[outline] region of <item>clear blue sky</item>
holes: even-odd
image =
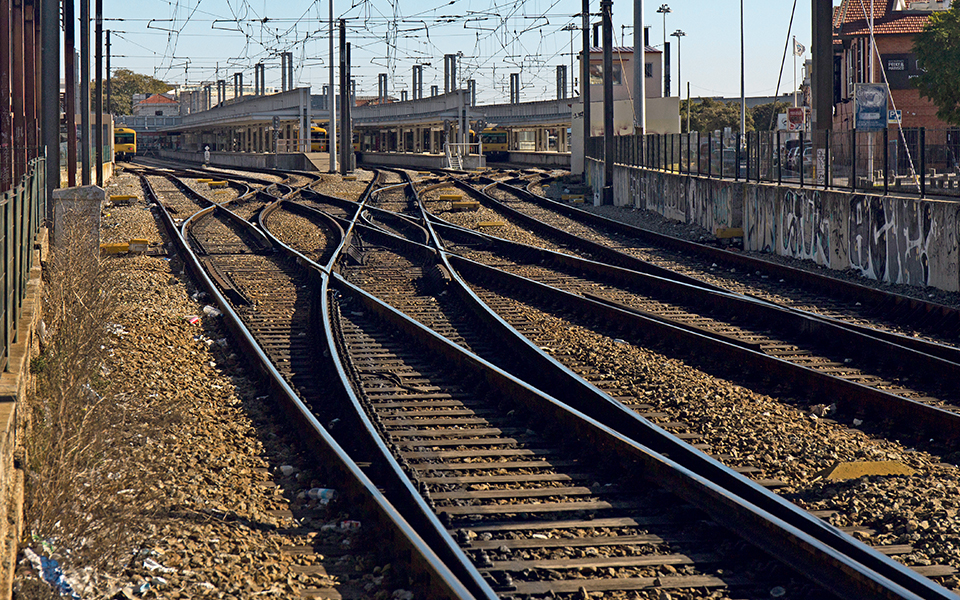
[[[431,63],[424,70],[425,95],[431,85],[443,86],[443,54],[462,52],[461,76],[476,79],[480,103],[508,102],[509,73],[521,71],[522,101],[555,98],[556,64],[570,64],[571,33],[562,29],[569,23],[580,25],[580,0],[533,0],[509,2],[502,0],[334,0],[335,18],[348,17],[348,40],[352,43],[354,71],[362,95],[376,95],[378,72],[389,72],[391,95],[410,86],[412,64]],[[235,71],[243,71],[245,83],[253,81],[253,64],[265,60],[267,85],[280,88],[279,51],[293,51],[297,86],[311,85],[316,94],[327,81],[327,29],[328,3],[297,0],[104,0],[104,28],[112,30],[113,68],[126,68],[176,83],[211,81],[218,77],[230,79]],[[684,95],[686,81],[690,81],[692,96],[740,96],[740,3],[735,0],[668,0],[671,11],[666,17],[666,31],[673,48],[672,93],[678,95],[676,39],[668,35],[677,29],[685,31],[680,53]],[[774,94],[793,4],[790,0],[743,0],[746,67],[745,87],[747,96]],[[618,0],[613,3],[615,45],[633,46],[633,1]],[[810,0],[798,0],[792,30],[810,57],[811,23]],[[663,16],[655,11],[664,2],[644,1],[644,11],[652,45],[659,47],[663,41]],[[780,93],[793,90],[793,57],[788,53]],[[594,21],[599,21],[599,0],[590,0]],[[581,48],[580,31],[573,34],[574,53]]]

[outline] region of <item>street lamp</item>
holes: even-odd
[[[656,12],[663,15],[663,44],[664,56],[666,56],[666,31],[665,22],[667,14],[672,12],[667,4],[662,4],[657,10]],[[665,68],[664,73],[663,85],[664,97],[669,96],[669,70]],[[666,67],[666,62],[664,62],[664,67]]]
[[[682,95],[681,65],[680,60],[680,38],[686,35],[682,30],[678,29],[670,35],[677,38],[677,58],[678,80],[678,84],[680,87],[678,89],[678,96]]]
[[[665,31],[666,31],[665,23],[666,15],[672,12],[671,8],[666,4],[662,4],[657,10],[656,12],[663,15],[663,39],[664,45],[666,42],[666,35]]]

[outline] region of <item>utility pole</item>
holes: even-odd
[[[81,47],[80,52],[81,66],[80,71],[81,99],[80,103],[81,123],[81,185],[90,185],[91,180],[90,105],[90,33],[89,29],[90,17],[90,0],[80,0],[80,33]]]
[[[336,114],[335,78],[334,55],[334,39],[333,0],[329,0],[329,83],[328,90],[329,118],[327,130],[328,136],[329,172],[336,173],[337,169],[337,137]]]
[[[64,35],[64,67],[65,89],[64,107],[66,120],[67,138],[67,187],[74,187],[76,183],[76,168],[77,164],[76,147],[77,140],[76,133],[76,115],[75,92],[76,81],[75,74],[75,20],[73,0],[65,0],[63,7]]]
[[[614,162],[614,114],[613,84],[612,37],[612,0],[601,0],[602,31],[603,39],[603,76],[604,122],[604,148],[605,177],[601,204],[610,205],[614,204],[613,184]]]
[[[103,4],[102,0],[95,0],[95,32],[96,54],[96,95],[95,100],[96,138],[96,180],[98,186],[104,187],[103,164],[103,147],[104,143],[103,134],[103,61]]]
[[[833,84],[832,5],[832,0],[812,0],[813,26],[812,46],[813,68],[813,75],[811,79],[813,108],[812,112],[813,126],[815,130],[832,130],[832,113],[834,95]]]
[[[106,82],[105,86],[106,92],[106,109],[107,113],[112,115],[111,102],[111,51],[110,30],[106,30]],[[71,0],[63,0],[66,2],[71,2]]]
[[[645,132],[645,88],[645,47],[643,17],[643,0],[634,0],[634,87],[633,91],[634,101],[634,123],[636,133],[642,136]],[[640,144],[641,152],[643,151],[643,144]]]
[[[352,133],[349,127],[347,106],[349,99],[349,88],[347,76],[346,24],[344,18],[339,19],[340,47],[340,93],[341,109],[340,113],[341,121],[340,128],[343,139],[341,145],[340,170],[341,174],[346,174],[350,172],[349,153],[352,149]]]
[[[581,96],[583,103],[583,148],[584,154],[583,181],[587,182],[588,170],[586,155],[591,137],[591,100],[590,61],[590,23],[589,0],[582,0],[582,29],[581,84]]]

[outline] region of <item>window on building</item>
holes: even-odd
[[[156,116],[163,116],[163,111],[161,110],[156,110],[155,113]]]
[[[652,78],[653,76],[653,63],[645,63],[645,77],[648,78]]]
[[[602,63],[591,63],[590,68],[590,81],[591,85],[598,85],[603,83],[603,67]],[[620,64],[613,64],[612,75],[613,85],[622,85],[622,70]]]

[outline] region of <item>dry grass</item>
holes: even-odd
[[[106,262],[98,257],[96,243],[82,239],[82,232],[90,230],[77,221],[61,236],[44,273],[44,321],[46,329],[39,358],[33,363],[38,389],[25,406],[29,432],[26,436],[27,472],[24,544],[41,554],[52,555],[63,564],[85,569],[89,573],[118,573],[139,546],[131,523],[144,518],[144,506],[152,505],[150,481],[137,468],[129,440],[131,431],[142,425],[141,416],[113,399],[108,381],[101,376],[109,331],[117,315],[118,301]]]

